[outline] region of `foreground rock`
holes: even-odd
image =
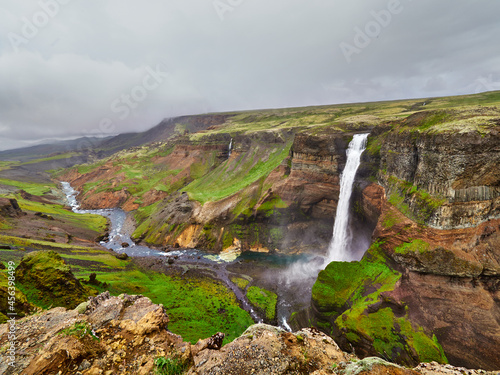
[[[348,360],[346,354],[342,352],[334,341],[329,337],[313,329],[306,329],[293,334],[272,326],[260,324],[251,327],[244,332],[242,336],[225,346],[219,351],[208,349],[202,351],[194,356],[194,365],[188,373],[192,375],[225,374],[299,374],[309,374],[319,370],[327,370],[332,364]]]
[[[273,326],[258,324],[249,328],[238,338],[225,346],[221,346],[224,335],[219,333],[194,345],[183,341],[181,337],[168,331],[168,317],[163,307],[152,303],[148,298],[139,295],[114,297],[106,292],[96,297],[90,297],[88,302],[83,303],[73,310],[67,310],[61,307],[55,308],[38,315],[30,316],[17,321],[17,335],[16,358],[14,366],[10,366],[6,350],[8,346],[8,324],[0,324],[0,347],[6,349],[1,351],[0,374],[10,375],[19,374],[27,375],[72,374],[84,375],[147,374],[157,374],[155,362],[158,358],[177,363],[181,372],[191,375],[259,374],[264,375],[307,374],[322,375],[326,374],[349,375],[357,374],[430,375],[489,374],[483,371],[466,370],[435,364],[422,364],[412,370],[375,358],[366,358],[360,361],[353,355],[342,352],[330,337],[314,329],[304,329],[295,333],[290,333]]]
[[[153,304],[148,298],[140,296],[130,296],[112,297],[106,292],[71,310],[67,310],[61,307],[50,310],[40,315],[27,317],[17,322],[18,346],[15,367],[9,367],[5,352],[0,367],[0,374],[24,374],[28,375],[61,374],[153,374],[154,360],[160,356],[171,356],[184,353],[186,361],[189,357],[190,344],[182,342],[182,338],[167,331],[168,318],[162,306]],[[6,345],[8,324],[3,324],[0,328],[0,346]]]

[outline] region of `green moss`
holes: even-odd
[[[24,256],[16,270],[15,274],[18,287],[27,297],[29,301],[42,308],[61,306],[68,308],[74,308],[80,303],[85,301],[89,295],[96,295],[96,290],[82,285],[71,272],[70,268],[55,251],[36,251],[28,254]]]
[[[5,230],[12,229],[12,225],[2,218],[0,218],[0,230]]]
[[[229,231],[224,231],[223,238],[223,242],[222,246],[224,250],[225,249],[232,246],[233,244],[233,237]]]
[[[418,239],[416,239],[409,243],[404,243],[394,249],[395,253],[402,254],[417,252],[421,254],[428,251],[430,246],[430,244],[422,240]]]
[[[21,189],[25,191],[30,194],[41,196],[50,193],[52,189],[56,189],[56,185],[52,183],[45,183],[25,182],[0,178],[0,184],[11,186]]]
[[[230,279],[232,280],[231,281],[238,286],[241,290],[245,290],[245,289],[248,285],[250,283],[247,279],[239,277],[234,277]]]
[[[38,212],[44,213],[53,216],[54,218],[62,221],[71,223],[75,227],[85,228],[99,233],[103,233],[107,226],[107,219],[101,215],[85,214],[79,214],[68,210],[65,206],[56,204],[48,204],[36,202],[24,199],[19,194],[15,197],[20,207],[23,211]]]
[[[15,299],[14,304],[9,304],[9,297],[12,297],[9,293],[9,281],[8,277],[10,276],[12,279],[12,274],[9,275],[8,268],[4,270],[0,270],[0,314],[6,317],[7,313],[16,313],[18,317],[22,317],[26,315],[33,309],[33,305],[29,303],[25,295],[16,286],[14,294]],[[0,322],[2,317],[0,315]]]
[[[393,227],[395,225],[400,222],[400,220],[394,213],[390,212],[388,213],[387,213],[382,222],[383,227],[388,229],[389,228]]]
[[[285,228],[281,226],[277,227],[271,227],[269,230],[269,235],[273,243],[276,244],[280,243],[284,240],[285,236]]]
[[[451,114],[445,111],[435,111],[437,112],[432,112],[427,115],[420,123],[417,128],[422,131],[426,130],[435,125],[446,122],[448,120],[452,117]]]
[[[254,286],[250,286],[247,291],[247,297],[251,304],[257,308],[265,312],[266,319],[270,321],[275,319],[277,299],[277,295],[273,292]]]
[[[366,151],[373,157],[378,157],[380,156],[381,146],[382,143],[380,139],[375,137],[368,137]]]
[[[27,238],[22,238],[13,236],[1,235],[0,233],[0,243],[23,248],[23,247],[42,250],[52,249],[57,250],[85,250],[88,248],[62,243],[56,243],[47,241],[39,240],[35,240]]]
[[[270,216],[274,211],[275,209],[280,208],[287,208],[288,204],[283,201],[279,196],[275,196],[271,199],[266,201],[260,205],[257,209],[257,211],[265,212],[266,216]]]
[[[373,243],[367,254],[360,262],[332,262],[324,270],[319,273],[318,278],[312,289],[312,297],[318,307],[322,311],[338,311],[347,306],[357,303],[361,304],[365,306],[377,299],[381,292],[392,290],[401,276],[400,273],[391,269],[385,264],[384,259],[379,250],[380,243]],[[367,294],[367,285],[379,285],[376,291]]]
[[[227,161],[209,173],[199,177],[185,188],[191,198],[202,203],[219,200],[234,194],[262,178],[268,176],[270,172],[280,165],[283,160],[288,156],[292,143],[290,140],[282,149],[269,150],[256,148],[253,151],[240,156],[239,160]],[[230,162],[235,163],[243,162],[237,167],[233,167],[230,174],[226,173],[225,169]]]
[[[93,333],[91,324],[87,322],[83,321],[78,321],[80,322],[76,322],[71,326],[66,328],[57,333],[64,336],[73,336],[80,340],[88,336],[95,340],[99,340],[97,336]]]
[[[446,201],[446,200],[439,197],[434,197],[424,190],[407,181],[399,179],[394,176],[389,176],[388,181],[392,191],[389,197],[388,201],[407,217],[421,224],[426,224],[432,216]],[[411,207],[405,202],[413,200],[414,208]]]
[[[162,375],[182,375],[188,367],[182,360],[178,358],[173,358],[159,357],[155,359],[155,374]]]
[[[381,248],[382,242],[375,242],[360,262],[334,262],[329,264],[324,271],[321,271],[316,282],[313,287],[313,300],[315,305],[324,317],[321,322],[328,331],[340,331],[345,338],[354,344],[361,340],[371,342],[375,350],[382,356],[398,362],[412,364],[414,357],[421,361],[437,361],[443,363],[447,362],[441,347],[434,337],[430,336],[419,327],[414,327],[410,322],[407,315],[396,317],[392,309],[388,307],[384,308],[379,307],[380,302],[384,300],[382,293],[393,290],[401,276],[399,272],[392,270],[387,264],[387,259]],[[422,246],[419,241],[410,246]],[[335,330],[331,325],[334,318]]]
[[[98,279],[107,283],[110,290],[113,294],[127,293],[136,295],[140,286],[140,293],[150,297],[153,302],[163,304],[168,312],[170,320],[169,329],[194,344],[200,339],[208,337],[218,332],[226,332],[225,342],[230,342],[240,335],[253,322],[249,314],[240,308],[237,300],[233,293],[220,283],[209,279],[183,279],[152,272],[146,272],[137,268],[133,268],[125,271],[116,273],[104,272],[98,274]]]
[[[357,309],[349,310],[340,316],[336,321],[342,329],[354,332],[372,340],[374,349],[381,355],[387,355],[393,360],[400,362],[405,362],[405,355],[416,355],[419,361],[426,362],[436,361],[440,363],[448,363],[441,346],[434,337],[427,336],[421,327],[414,329],[412,325],[406,317],[396,318],[391,308],[384,308],[375,312],[367,314]]]

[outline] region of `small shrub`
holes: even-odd
[[[93,340],[99,340],[99,339],[95,334],[90,323],[83,321],[79,321],[81,322],[77,322],[71,326],[64,329],[58,333],[64,336],[73,336],[79,339],[83,339],[86,335],[90,335],[91,336]]]

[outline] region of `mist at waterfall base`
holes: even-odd
[[[333,261],[357,261],[361,259],[370,243],[371,231],[369,231],[350,214],[351,204],[351,199],[356,173],[361,162],[361,156],[366,147],[367,138],[369,134],[355,134],[346,151],[346,164],[340,178],[340,193],[336,213],[332,238],[325,257],[318,256],[308,259],[304,259],[293,263],[280,273],[280,281],[291,291],[295,290],[299,294],[311,295],[303,290],[311,289],[320,271]]]

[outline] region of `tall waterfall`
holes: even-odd
[[[356,172],[360,164],[361,155],[366,147],[366,141],[369,134],[355,134],[347,149],[347,159],[345,167],[340,179],[340,194],[336,214],[332,239],[329,246],[328,257],[328,262],[337,261],[348,261],[352,260],[350,253],[350,247],[352,240],[352,236],[348,228],[349,216],[349,206]]]

